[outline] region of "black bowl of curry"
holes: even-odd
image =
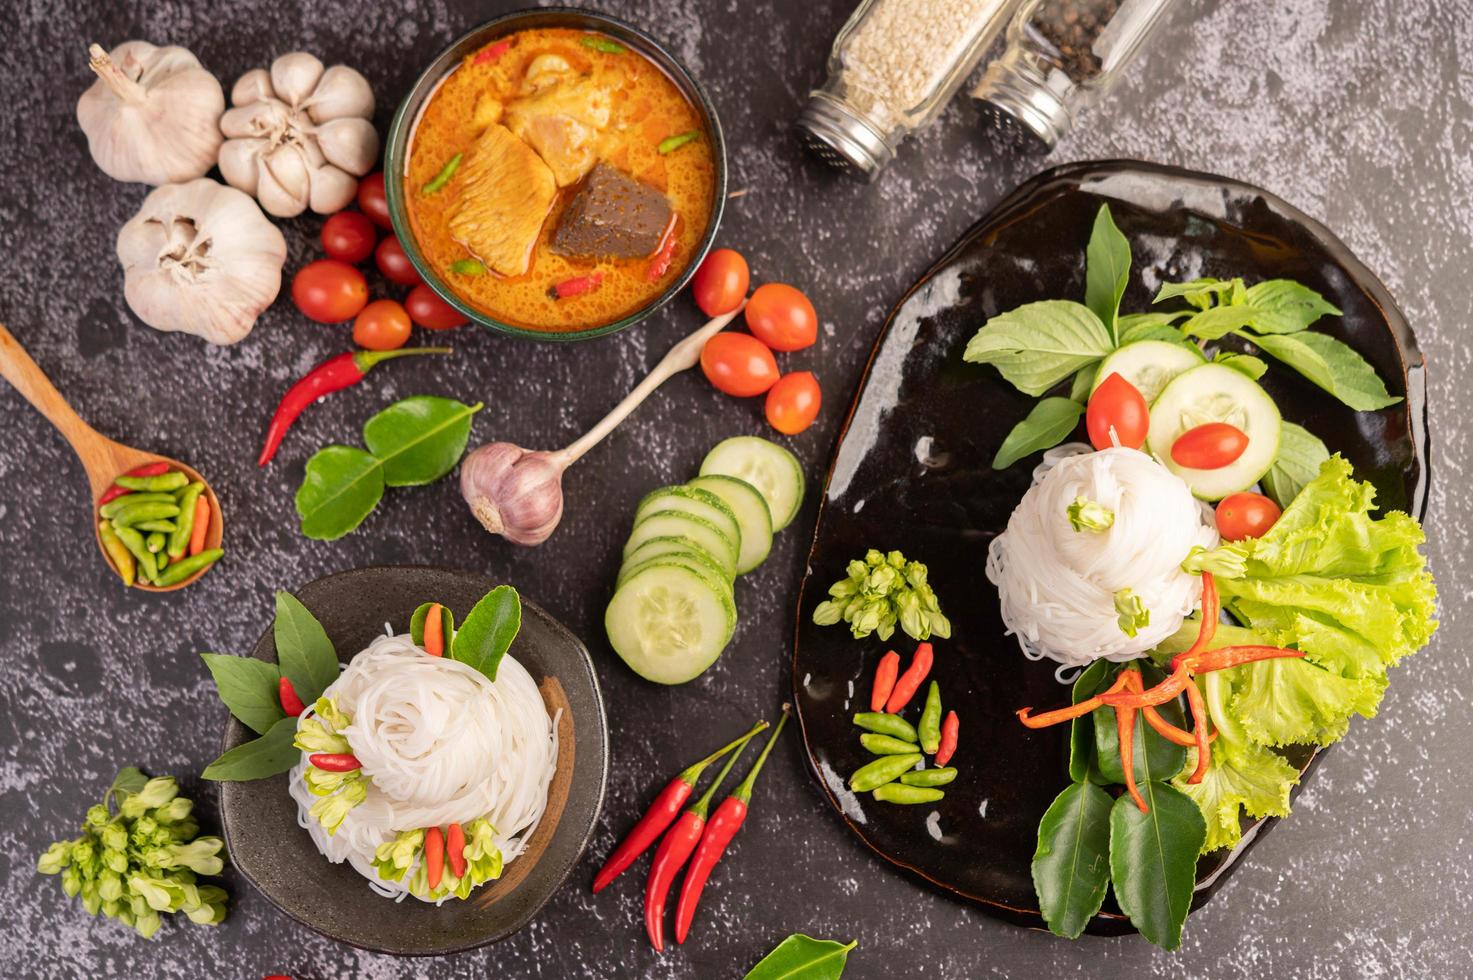
[[[687,283],[711,246],[723,211],[727,184],[725,145],[719,120],[705,91],[664,46],[641,30],[608,15],[570,8],[541,8],[510,13],[487,22],[454,42],[427,67],[398,109],[389,130],[385,163],[386,194],[394,228],[409,258],[432,289],[477,324],[512,335],[550,341],[578,340],[609,334],[633,325],[660,308]]]

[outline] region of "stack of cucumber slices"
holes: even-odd
[[[735,437],[721,442],[708,453],[696,478],[685,484],[659,488],[646,495],[636,509],[631,533],[624,547],[623,562],[605,618],[606,631],[613,648],[638,675],[657,683],[678,684],[694,679],[714,663],[729,642],[736,626],[734,579],[757,568],[768,556],[774,533],[789,525],[801,507],[805,483],[801,465],[789,450],[759,437]]]

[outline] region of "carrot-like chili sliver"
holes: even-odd
[[[491,45],[479,52],[473,60],[473,64],[487,64],[495,61],[508,51],[511,46],[510,40],[502,40]]]
[[[1133,760],[1135,717],[1136,709],[1128,706],[1118,706],[1116,712],[1118,746],[1127,791],[1142,813],[1149,813],[1149,809],[1138,789],[1135,778]],[[1121,676],[1127,678],[1125,689],[1131,693],[1138,693],[1143,689],[1139,673],[1133,670],[1126,670]]]
[[[1195,682],[1187,684],[1186,690],[1188,701],[1193,718],[1195,742],[1198,753],[1197,765],[1188,780],[1188,784],[1198,784],[1205,776],[1210,765],[1210,740],[1208,734],[1208,720],[1203,697]]]
[[[1212,573],[1204,571],[1201,575],[1202,589],[1200,606],[1201,620],[1198,636],[1189,649],[1173,658],[1171,665],[1174,671],[1184,659],[1206,650],[1210,644],[1218,628],[1221,610],[1219,596]]]
[[[888,651],[880,660],[875,673],[870,704],[872,712],[882,712],[894,688],[898,676],[900,657],[895,651]]]
[[[1123,672],[1106,691],[1071,706],[1047,712],[1034,716],[1030,716],[1031,706],[1015,712],[1020,721],[1029,728],[1044,728],[1080,717],[1104,705],[1103,696],[1124,691],[1127,682]]]
[[[191,531],[191,535],[188,547],[188,554],[192,556],[200,553],[204,548],[211,517],[211,506],[207,497],[202,493],[196,498],[194,521]]]
[[[1260,660],[1282,658],[1303,658],[1304,652],[1299,650],[1257,645],[1240,645],[1223,647],[1195,655],[1191,660],[1187,661],[1188,669],[1199,674],[1232,667]]]
[[[589,275],[576,277],[561,281],[550,287],[548,291],[551,298],[556,299],[566,299],[586,294],[598,288],[603,280],[603,275],[600,271]]]
[[[905,708],[929,673],[933,663],[933,650],[930,642],[920,642],[909,667],[898,679],[885,706],[885,711],[892,714],[897,714]]]
[[[424,624],[423,631],[424,648],[429,655],[439,657],[443,656],[444,641],[443,620],[443,614],[441,604],[433,603],[428,609]]]

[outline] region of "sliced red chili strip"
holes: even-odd
[[[554,299],[565,299],[587,294],[600,286],[603,280],[603,275],[600,271],[589,275],[570,278],[557,283],[551,286],[548,291],[549,296]]]
[[[1149,808],[1140,793],[1136,783],[1133,764],[1134,732],[1136,709],[1128,706],[1115,707],[1116,715],[1118,745],[1127,792],[1142,813],[1149,813]],[[1125,679],[1125,690],[1130,693],[1138,693],[1142,691],[1142,683],[1139,673],[1133,670],[1126,670],[1120,676]]]
[[[1221,609],[1219,595],[1212,572],[1201,572],[1202,586],[1200,609],[1202,619],[1198,636],[1189,649],[1173,658],[1171,665],[1173,670],[1177,669],[1184,658],[1206,650],[1214,637],[1219,624]]]
[[[484,49],[476,55],[473,61],[474,64],[484,64],[493,62],[498,59],[510,49],[512,43],[508,40],[502,40],[491,45]]]
[[[1185,747],[1191,747],[1197,744],[1194,733],[1179,728],[1164,719],[1154,706],[1141,709],[1149,725],[1161,736],[1174,744]],[[1212,732],[1209,736],[1209,742],[1217,737],[1217,732]]]
[[[673,211],[664,231],[659,246],[653,254],[647,273],[647,280],[653,282],[663,277],[670,267],[677,244],[676,230],[677,216]]]
[[[1123,672],[1106,691],[1071,706],[1030,717],[1031,707],[1026,707],[1016,712],[1017,717],[1025,726],[1036,729],[1047,727],[1085,715],[1104,704],[1103,696],[1124,691],[1127,681]]]
[[[1219,670],[1267,659],[1288,658],[1303,658],[1304,652],[1299,650],[1257,645],[1223,646],[1207,652],[1197,654],[1187,661],[1187,668],[1192,672],[1198,674]]]
[[[1197,765],[1188,780],[1188,784],[1198,784],[1205,776],[1210,765],[1210,743],[1207,714],[1202,695],[1195,682],[1187,684],[1186,692],[1193,719],[1195,740],[1198,756]]]

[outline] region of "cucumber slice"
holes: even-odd
[[[726,571],[726,567],[722,561],[708,550],[687,537],[668,535],[647,539],[623,558],[620,575],[622,581],[624,571],[638,564],[643,564],[662,555],[694,555],[708,563],[710,567],[718,571],[729,584],[734,579]]]
[[[1091,394],[1111,373],[1118,373],[1139,391],[1148,405],[1154,401],[1169,382],[1182,373],[1206,363],[1206,358],[1196,347],[1157,340],[1145,340],[1125,345],[1104,358],[1100,364],[1091,387]]]
[[[605,627],[611,646],[632,670],[649,681],[670,685],[683,683],[700,675],[720,656],[735,629],[736,611],[730,596],[691,568],[655,562],[629,577],[616,591],[605,613]]]
[[[800,509],[804,493],[805,479],[800,463],[790,451],[763,438],[745,436],[729,438],[716,445],[704,459],[700,469],[700,475],[724,475],[738,478],[754,486],[765,498],[772,516],[774,531],[780,531],[792,521]]]
[[[655,513],[670,511],[689,513],[711,522],[736,543],[740,552],[742,534],[739,523],[732,509],[718,496],[708,491],[681,485],[662,487],[647,494],[638,505],[633,520],[634,524]]]
[[[692,550],[683,552],[670,552],[648,558],[626,561],[622,567],[616,580],[616,588],[623,585],[629,578],[653,564],[671,564],[689,568],[723,590],[729,596],[734,596],[733,581],[726,576],[720,565],[708,556],[697,551]]]
[[[707,491],[722,499],[734,514],[740,528],[740,552],[737,567],[738,574],[746,574],[760,565],[769,554],[773,537],[771,512],[761,492],[745,481],[731,476],[712,474],[693,479],[687,486]]]
[[[1265,475],[1278,455],[1282,417],[1275,403],[1255,381],[1231,367],[1209,363],[1187,370],[1169,382],[1151,406],[1147,449],[1172,472],[1182,478],[1198,498],[1213,501],[1251,487]],[[1207,471],[1179,466],[1171,458],[1170,449],[1185,431],[1208,422],[1228,422],[1248,435],[1248,447],[1233,464]]]
[[[622,554],[626,559],[641,545],[653,538],[671,536],[688,538],[715,558],[729,577],[734,577],[740,547],[713,523],[693,514],[675,511],[665,511],[652,514],[635,524]]]

